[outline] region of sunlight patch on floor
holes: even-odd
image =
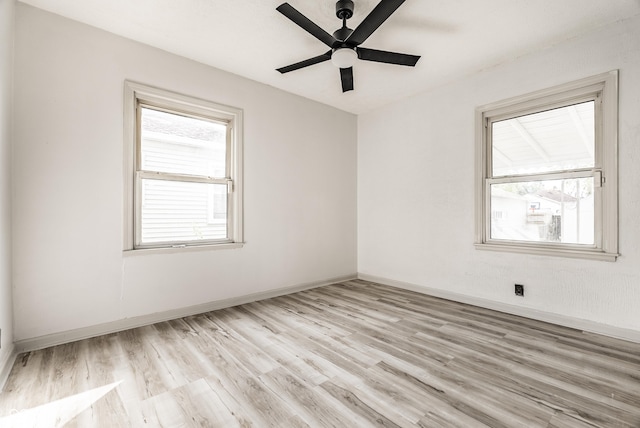
[[[85,410],[119,385],[123,381],[119,381],[114,383],[90,390],[36,407],[29,409],[23,410],[6,417],[0,418],[0,427],[41,428],[61,427]]]

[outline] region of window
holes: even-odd
[[[237,109],[126,81],[125,86],[125,202],[126,217],[124,244],[125,250],[153,248],[176,248],[207,245],[236,246],[242,244],[242,194],[241,171],[242,149],[242,111]]]
[[[481,249],[596,259],[614,261],[618,255],[617,176],[617,71],[608,73],[528,95],[478,108],[476,112],[477,143],[476,148],[476,248]]]

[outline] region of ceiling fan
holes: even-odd
[[[360,24],[354,31],[346,26],[346,21],[353,16],[354,4],[352,0],[337,0],[336,5],[336,16],[342,20],[342,27],[331,35],[314,23],[288,3],[284,3],[277,7],[278,11],[332,49],[323,54],[277,69],[281,73],[286,73],[329,60],[340,69],[340,73],[343,93],[353,89],[353,66],[356,59],[408,66],[415,66],[420,56],[371,49],[359,47],[382,23],[388,19],[405,0],[382,0]]]

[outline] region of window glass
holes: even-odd
[[[594,151],[594,116],[594,100],[582,103],[558,108],[499,121],[492,122],[492,172],[494,177],[502,176],[531,174],[587,168],[592,168],[595,162]]]
[[[594,245],[594,196],[593,177],[584,178],[504,183],[491,185],[491,207],[492,211],[490,233],[491,239],[503,240]]]
[[[164,242],[210,240],[221,240],[227,238],[226,203],[227,185],[153,179],[142,179],[141,188],[141,244]],[[212,195],[225,195],[221,198],[211,198]],[[213,221],[217,214],[217,221]]]
[[[141,111],[141,170],[214,177],[226,177],[226,125],[200,119],[143,107]]]

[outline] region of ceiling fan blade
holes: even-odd
[[[360,24],[347,39],[350,45],[358,46],[362,43],[402,4],[406,0],[381,0],[380,2],[364,20]]]
[[[342,88],[343,93],[354,89],[353,82],[353,67],[348,67],[350,68],[341,68],[340,71],[341,78]]]
[[[282,74],[300,69],[306,67],[326,61],[332,58],[331,57],[332,51],[329,51],[324,54],[305,60],[283,67],[276,69]]]
[[[363,60],[394,64],[408,66],[414,66],[420,58],[420,56],[385,51],[363,48],[357,48],[356,50],[359,59]]]
[[[328,46],[331,47],[338,41],[334,37],[321,28],[289,4],[287,3],[283,3],[275,9],[277,10],[296,24],[309,33]]]

